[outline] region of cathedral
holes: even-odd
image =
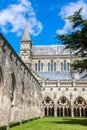
[[[20,58],[1,33],[0,36],[0,120],[1,124],[8,124],[8,122],[14,121],[16,120],[22,122],[23,119],[30,119],[38,117],[51,116],[59,117],[63,116],[63,117],[67,116],[76,117],[86,117],[87,115],[87,77],[84,77],[85,73],[78,74],[80,73],[76,72],[73,72],[70,67],[70,64],[75,58],[69,50],[65,50],[63,45],[52,45],[34,46],[32,43],[29,32],[28,27],[28,21],[26,21],[26,24],[22,38],[20,42]]]

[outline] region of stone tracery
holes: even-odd
[[[54,104],[51,98],[50,97],[46,97],[43,101],[42,104],[43,102],[44,110],[44,115],[47,116],[54,116]]]
[[[78,96],[74,102],[74,116],[78,116],[82,117],[83,116],[87,116],[87,104],[85,100],[83,100],[85,99],[80,96]]]

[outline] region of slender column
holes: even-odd
[[[57,117],[57,108],[58,107],[54,106],[54,116]]]
[[[54,102],[54,116],[57,117],[57,107],[56,96],[53,97],[55,97]],[[55,93],[55,95],[56,95],[56,94]]]
[[[61,108],[59,106],[59,116],[61,116]]]
[[[71,106],[71,117],[74,117],[74,108],[75,107]]]
[[[63,118],[65,115],[64,106],[63,109]]]
[[[83,108],[83,115],[85,118],[85,108]]]
[[[68,107],[66,111],[67,112],[66,115],[68,116],[69,115],[68,111]]]
[[[52,116],[52,108],[50,108],[50,116]]]
[[[51,116],[51,108],[49,106],[49,116]]]
[[[82,108],[79,108],[80,116],[81,117],[82,116],[81,109]]]
[[[76,117],[77,115],[77,107],[76,109]]]
[[[47,106],[47,116],[49,116],[49,108]]]
[[[57,118],[58,116],[58,107],[57,109]]]

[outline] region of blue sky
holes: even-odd
[[[20,46],[20,42],[23,32],[26,20],[26,18],[28,19],[29,23],[29,30],[32,42],[33,42],[33,45],[53,45],[58,44],[58,40],[54,38],[54,35],[58,33],[59,34],[64,34],[69,32],[70,29],[71,31],[71,23],[68,22],[70,21],[63,19],[73,14],[73,12],[83,7],[83,9],[82,14],[85,19],[87,19],[87,0],[0,0],[0,31],[6,38],[10,43],[17,53],[19,54]]]

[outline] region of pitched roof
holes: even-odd
[[[64,47],[64,45],[47,45],[49,46],[45,45],[46,46],[42,45],[44,46],[34,46],[32,47],[32,51],[33,55],[70,55],[70,51],[69,50],[65,50]]]
[[[71,80],[72,78],[70,72],[38,72],[38,75],[42,78],[50,80]]]

